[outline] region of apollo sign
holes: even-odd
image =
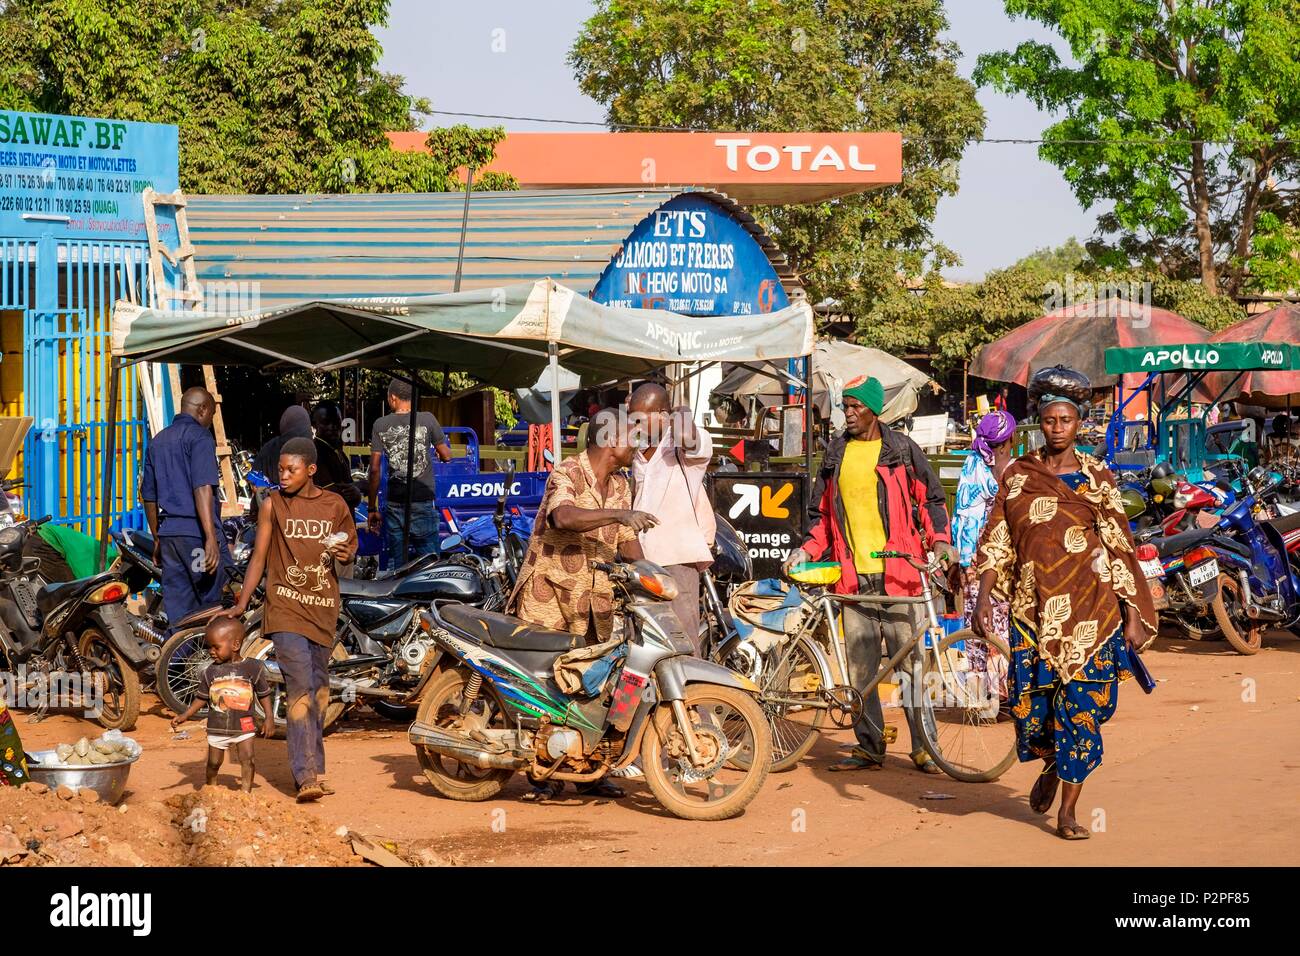
[[[825,169],[873,172],[877,170],[877,163],[863,161],[858,143],[849,143],[843,157],[837,148],[829,143],[819,146],[814,143],[795,143],[778,146],[766,143],[754,144],[750,138],[715,138],[714,146],[725,150],[725,167],[732,172],[739,172],[742,155],[745,168],[757,172],[768,172],[786,168],[792,171],[814,172]]]
[[[1169,363],[1177,365],[1206,366],[1212,366],[1218,363],[1220,356],[1218,351],[1212,348],[1190,347],[1181,348],[1150,350],[1142,356],[1141,365],[1145,367],[1150,366],[1159,366]]]

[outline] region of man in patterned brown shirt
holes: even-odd
[[[610,638],[613,624],[613,587],[606,574],[592,569],[592,561],[638,560],[643,557],[637,535],[658,523],[652,515],[631,510],[632,492],[628,479],[620,472],[629,466],[635,451],[615,410],[605,409],[593,416],[589,429],[590,443],[584,452],[557,465],[548,480],[520,575],[506,610],[535,626],[568,632],[596,643]]]

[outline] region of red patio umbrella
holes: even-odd
[[[1245,319],[1217,333],[1211,338],[1210,342],[1300,342],[1300,305],[1288,304]],[[1300,371],[1244,372],[1225,398],[1248,396],[1245,403],[1285,407],[1300,404]],[[1222,378],[1220,387],[1226,386],[1231,378]]]
[[[1030,375],[1039,368],[1062,364],[1087,374],[1095,388],[1115,385],[1118,376],[1105,374],[1104,353],[1107,348],[1202,343],[1209,339],[1210,333],[1202,326],[1171,311],[1117,298],[1108,298],[1081,303],[1056,310],[1021,326],[1001,338],[982,347],[971,365],[970,374],[979,378],[1027,385]],[[1135,384],[1141,376],[1132,376],[1127,385]]]

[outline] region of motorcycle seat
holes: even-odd
[[[399,579],[433,564],[441,560],[439,555],[431,553],[417,556],[406,563],[398,567],[379,572],[375,576],[375,581],[387,581]]]
[[[198,609],[187,615],[173,626],[173,630],[188,629],[209,623],[214,616],[223,609],[223,605],[217,604]]]
[[[1201,544],[1209,543],[1213,539],[1213,545],[1237,553],[1249,559],[1252,555],[1248,546],[1225,536],[1216,528],[1199,528],[1162,538],[1158,538],[1151,542],[1156,546],[1161,557],[1168,558],[1189,550]]]
[[[1293,532],[1300,528],[1300,512],[1280,517],[1266,522],[1280,534],[1284,536]]]
[[[479,639],[483,644],[503,650],[558,652],[567,651],[572,647],[574,637],[571,633],[535,627],[508,615],[482,610],[463,604],[448,604],[440,608],[438,613],[444,621]]]
[[[373,580],[352,578],[339,579],[340,594],[342,599],[357,598],[382,598],[391,597],[394,591],[402,582],[401,577],[393,577]]]
[[[132,550],[146,559],[151,561],[154,544],[154,538],[147,529],[124,529],[113,533],[113,537],[120,551],[127,550]]]
[[[116,572],[108,571],[95,576],[64,582],[46,584],[37,591],[37,606],[43,618],[55,608],[69,599],[121,578]]]

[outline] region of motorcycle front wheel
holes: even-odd
[[[684,705],[691,725],[696,750],[703,762],[697,766],[691,759],[688,746],[669,703],[660,704],[641,742],[642,769],[648,786],[663,807],[680,818],[701,821],[729,819],[741,813],[760,791],[772,763],[772,741],[766,714],[755,699],[741,690],[709,684],[689,684],[686,690]]]
[[[439,794],[453,800],[476,802],[490,799],[498,794],[514,771],[504,769],[475,767],[434,751],[422,745],[416,745],[417,758],[427,779]],[[425,689],[418,711],[417,721],[439,728],[455,731],[462,717],[460,712],[465,688],[468,682],[468,673],[462,668],[455,668],[433,679]],[[504,715],[496,700],[482,694],[472,706],[478,713],[486,713],[486,726],[507,727]]]

